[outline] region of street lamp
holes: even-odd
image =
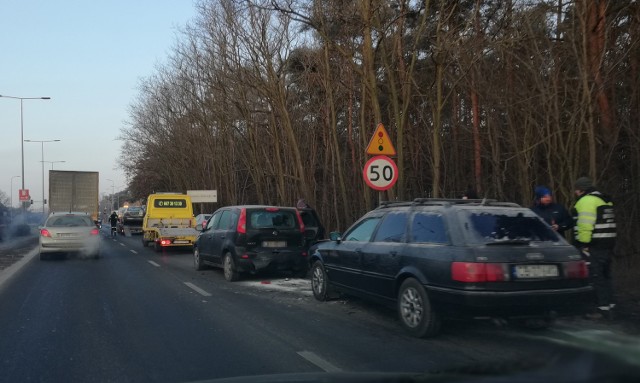
[[[20,97],[4,95],[0,95],[0,98],[7,98],[20,100],[20,116],[21,124],[20,122],[21,128],[21,164],[22,172],[21,170],[22,190],[26,189],[25,188],[24,165],[24,144],[23,113],[23,100],[50,100],[50,97]],[[25,209],[25,205],[23,202],[22,206],[23,212]]]
[[[51,170],[53,170],[53,164],[56,163],[64,163],[67,161],[62,160],[60,161],[41,161],[45,163],[50,163],[51,165]]]
[[[41,143],[41,155],[42,161],[41,159],[42,167],[42,200],[43,204],[42,209],[43,215],[44,217],[45,211],[45,192],[44,171],[44,143],[57,142],[61,141],[59,139],[55,139],[53,140],[24,140],[24,142],[30,142]]]
[[[13,212],[13,198],[12,200],[13,194],[13,179],[17,178],[21,178],[21,176],[12,176],[11,179],[11,186],[10,205],[10,218],[11,222],[13,218],[12,216]]]

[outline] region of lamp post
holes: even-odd
[[[12,176],[11,179],[11,185],[10,204],[10,220],[12,223],[13,216],[12,218],[13,210],[13,179],[16,178],[21,178],[21,176]]]
[[[23,113],[23,100],[50,100],[50,97],[20,97],[4,95],[0,95],[0,98],[7,98],[20,100],[20,115],[21,137],[21,165],[22,171],[21,169],[22,190],[26,189],[25,188],[24,165],[24,144]],[[25,205],[26,204],[22,203],[22,210],[25,211]]]
[[[57,142],[61,141],[59,139],[56,139],[52,140],[24,140],[24,142],[32,142],[41,143],[41,155],[42,161],[41,159],[42,169],[42,204],[43,202],[42,209],[43,215],[44,217],[45,211],[45,206],[46,202],[45,197],[45,192],[44,171],[44,143]]]
[[[60,161],[43,161],[41,162],[50,163],[51,165],[51,170],[53,170],[53,164],[56,163],[64,163],[67,161],[62,160]]]

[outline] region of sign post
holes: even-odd
[[[396,163],[388,156],[396,156],[396,151],[388,134],[382,123],[379,123],[366,149],[366,153],[374,156],[365,165],[363,171],[363,177],[367,185],[373,189],[379,191],[379,202],[382,202],[382,192],[389,189],[394,186],[398,179],[399,173]]]
[[[19,189],[19,201],[23,202],[30,201],[30,198],[29,189]]]
[[[394,161],[390,158],[383,155],[379,155],[368,160],[363,169],[363,177],[368,186],[377,191],[384,191],[389,189],[394,186],[398,178],[398,168]]]

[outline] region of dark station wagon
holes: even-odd
[[[319,300],[326,300],[335,289],[396,306],[403,327],[416,337],[433,336],[439,331],[442,318],[496,317],[520,321],[530,326],[547,327],[555,316],[583,313],[591,301],[593,292],[588,279],[587,265],[577,250],[558,235],[531,210],[512,203],[482,200],[417,199],[412,202],[384,204],[362,217],[343,234],[331,233],[332,240],[319,243],[311,249],[311,283],[314,296]]]

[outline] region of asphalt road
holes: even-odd
[[[102,258],[97,261],[62,257],[51,261],[32,260],[0,290],[0,381],[177,382],[229,377],[300,372],[358,372],[371,371],[394,372],[425,372],[478,369],[497,371],[541,367],[575,352],[575,347],[586,349],[604,349],[600,336],[614,341],[618,335],[606,329],[576,327],[566,323],[548,331],[530,332],[480,321],[448,324],[439,338],[426,340],[412,338],[404,334],[393,312],[352,298],[343,298],[324,303],[317,302],[310,293],[308,281],[281,275],[250,277],[236,283],[226,283],[220,270],[194,271],[190,252],[171,250],[158,254],[151,248],[142,249],[140,236],[109,238],[103,229]],[[611,351],[633,359],[640,355],[637,339],[626,345],[622,339]]]

